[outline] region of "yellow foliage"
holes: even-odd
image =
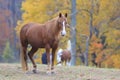
[[[119,68],[120,70],[120,54],[115,54],[113,55],[108,59],[105,61],[105,64],[108,66],[106,67],[110,67]]]
[[[90,13],[88,12],[93,11],[93,28],[95,27],[100,30],[98,31],[100,32],[98,37],[97,38],[94,34],[92,37],[90,41],[89,52],[89,54],[93,52],[97,52],[100,53],[101,51],[101,49],[93,45],[96,45],[93,43],[98,43],[96,42],[101,41],[100,36],[103,35],[104,32],[107,32],[104,34],[106,37],[106,43],[107,43],[109,48],[114,48],[120,45],[120,41],[118,37],[119,35],[120,37],[120,31],[115,29],[113,29],[114,24],[112,22],[109,26],[108,23],[110,19],[113,15],[117,9],[116,10],[116,5],[118,2],[118,0],[111,0],[113,1],[107,0],[76,0],[77,13],[76,16],[77,21],[76,22],[76,36],[77,44],[76,48],[78,51],[79,47],[77,46],[81,46],[82,50],[82,52],[84,52],[86,47],[85,45],[86,43],[86,39],[83,39],[83,37],[81,37],[81,34],[88,36],[90,35],[89,31],[90,21]],[[23,12],[22,16],[22,20],[19,20],[17,23],[16,31],[19,36],[19,32],[23,25],[30,22],[34,22],[43,23],[53,18],[54,17],[58,16],[59,11],[60,12],[65,13],[67,12],[69,15],[71,12],[71,4],[70,0],[26,0],[22,3],[22,7],[21,9]],[[66,37],[62,37],[60,41],[59,48],[61,48],[65,49],[66,47],[67,41],[70,37],[70,29],[67,29],[67,30],[68,33]],[[120,63],[116,62],[116,64],[115,61],[119,60],[118,57],[118,55],[113,55],[115,56],[111,57],[112,59],[109,59],[108,62],[109,64],[111,61],[115,64],[113,66],[118,67],[119,67],[118,64]],[[41,64],[40,58],[38,57],[36,60],[36,62],[40,62]],[[111,51],[107,51],[110,49],[106,49],[106,53],[106,54],[110,52]],[[70,25],[70,17],[68,17],[68,21]],[[79,64],[79,59],[77,59],[77,64]],[[42,51],[39,53],[43,53],[45,51]],[[112,60],[114,58],[117,57],[117,59]],[[117,53],[120,52],[119,50]],[[42,56],[40,55],[39,55],[38,56]],[[111,63],[110,65],[112,65]]]

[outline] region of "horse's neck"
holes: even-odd
[[[54,18],[46,22],[45,24],[50,23],[55,23],[53,22],[57,21],[58,17],[57,17],[55,18]]]
[[[49,25],[47,24],[51,24],[48,26],[45,27],[49,27],[49,31],[54,34],[57,35],[58,35],[60,30],[58,29],[58,25],[57,21],[58,17],[55,18],[45,23],[45,24]]]

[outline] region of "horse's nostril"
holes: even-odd
[[[64,36],[62,33],[61,36]]]
[[[66,32],[61,32],[61,36],[65,36],[66,34]]]
[[[61,33],[61,36],[65,36],[65,35]]]

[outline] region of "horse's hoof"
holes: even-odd
[[[36,71],[34,68],[33,73],[37,73],[37,69]]]
[[[51,72],[51,74],[55,74],[55,72]]]
[[[46,73],[47,75],[51,75],[53,73],[51,71],[47,71]]]
[[[55,74],[55,71],[53,70],[52,69],[51,74]]]
[[[23,73],[28,74],[29,74],[29,71],[26,71]]]

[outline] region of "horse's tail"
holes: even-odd
[[[27,57],[26,52],[27,48],[23,47],[22,48],[22,52],[20,56],[21,56],[21,60],[22,68],[24,71],[28,70],[27,63]]]
[[[26,54],[28,42],[27,43],[26,33],[29,27],[26,23],[26,26],[25,24],[21,30],[20,34],[20,38],[22,50],[20,57],[21,58],[21,62],[23,70],[28,70],[27,61],[27,54]]]

